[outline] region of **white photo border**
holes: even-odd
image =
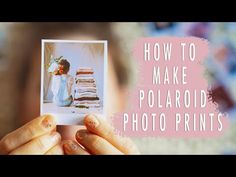
[[[46,114],[43,112],[43,108],[44,86],[44,63],[45,65],[44,59],[45,61],[44,55],[45,43],[49,42],[54,43],[91,43],[100,43],[104,44],[104,60],[103,64],[104,69],[104,73],[103,79],[104,77],[103,96],[103,101],[102,114],[105,118],[107,116],[106,112],[107,104],[107,94],[106,96],[107,90],[107,84],[108,66],[108,41],[106,40],[75,40],[57,39],[41,39],[41,80],[40,99],[40,115]],[[61,124],[59,120],[59,125],[79,125],[83,124],[82,117],[76,118],[72,118],[73,120],[69,121],[72,123],[69,123]],[[53,115],[58,118],[59,114],[51,113],[46,113]],[[66,115],[64,114],[63,114],[64,116]]]

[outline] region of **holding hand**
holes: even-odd
[[[61,142],[61,137],[59,133],[55,131],[56,129],[56,124],[55,120],[52,116],[48,115],[41,116],[31,121],[23,126],[12,132],[7,135],[0,140],[0,154],[8,154],[12,155],[21,154],[56,154],[54,155],[64,154],[64,153],[69,155],[76,154],[118,154],[139,154],[138,150],[131,140],[128,138],[122,137],[116,134],[113,127],[109,125],[106,121],[97,115],[90,114],[85,117],[84,122],[86,129],[78,130],[75,136],[76,140],[77,141],[69,140],[64,141],[62,149]]]
[[[0,154],[63,154],[63,152],[62,148],[60,144],[61,138],[60,134],[55,131],[56,127],[56,125],[55,121],[53,117],[49,115],[44,115],[46,116],[41,116],[33,120],[16,130],[5,136],[0,142]]]
[[[63,147],[65,152],[65,154],[71,154],[69,155],[76,154],[111,154],[139,154],[139,152],[135,145],[133,143],[129,138],[122,137],[116,134],[113,127],[109,125],[106,121],[97,115],[90,114],[85,117],[84,122],[85,125],[87,129],[81,130],[78,131],[75,136],[77,141],[68,140],[63,143]]]

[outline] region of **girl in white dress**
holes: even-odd
[[[70,63],[65,59],[60,59],[59,63],[58,61],[58,66],[54,72],[53,75],[52,82],[52,86],[51,88],[54,96],[53,98],[53,102],[58,106],[62,107],[66,106],[70,106],[73,100],[72,93],[73,78],[72,76],[68,74],[70,67]]]

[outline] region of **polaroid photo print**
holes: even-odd
[[[55,40],[43,39],[41,45],[42,48],[41,53],[41,89],[40,112],[41,115],[46,114],[51,114],[55,116],[58,125],[81,125],[84,117],[87,113],[94,113],[101,114],[105,116],[106,90],[107,62],[107,41],[89,41],[67,40]]]

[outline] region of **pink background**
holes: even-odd
[[[217,119],[217,115],[219,112],[216,105],[208,100],[205,108],[202,108],[198,105],[197,109],[192,105],[188,108],[183,107],[183,99],[180,104],[181,108],[175,108],[174,95],[176,88],[183,94],[185,90],[189,90],[192,98],[193,92],[196,89],[198,94],[201,89],[207,91],[209,88],[208,82],[204,77],[204,70],[203,62],[208,54],[208,41],[194,37],[184,37],[180,38],[176,37],[160,37],[158,38],[141,38],[135,42],[133,53],[138,65],[138,80],[135,87],[127,95],[127,101],[129,101],[129,107],[126,111],[114,114],[113,119],[113,124],[119,133],[126,136],[139,137],[151,137],[155,136],[178,137],[209,137],[222,135],[229,125],[229,121],[227,117],[221,118],[223,130],[219,132],[217,129],[219,125]],[[153,85],[152,83],[153,66],[159,66],[162,79],[165,67],[166,65],[169,70],[169,77],[172,78],[172,69],[174,66],[178,66],[178,76],[180,76],[182,66],[187,67],[186,72],[186,80],[187,84],[183,85],[180,83],[181,77],[177,77],[180,84],[176,85],[169,84]],[[157,104],[154,103],[154,107],[150,108],[147,103],[147,99],[143,100],[142,109],[139,108],[139,91],[140,89],[144,90],[146,98],[149,89],[154,91],[155,99],[157,96],[157,90],[160,90],[161,94],[161,98],[162,108],[157,108]],[[153,52],[151,52],[151,57],[150,61],[144,61],[144,43],[146,42],[150,43],[151,49],[155,43],[159,43],[160,47],[160,60],[156,62],[153,58]],[[170,61],[165,61],[163,54],[163,43],[172,43],[172,48]],[[188,51],[188,47],[190,43],[194,43],[196,47],[196,56],[194,62],[188,59],[189,54]],[[206,128],[205,131],[199,131],[199,113],[206,113]],[[149,127],[145,132],[141,128],[141,117],[144,112],[149,116],[148,123]],[[160,131],[159,126],[159,120],[158,116],[160,113],[164,113],[166,117],[166,128],[164,131]],[[132,113],[138,113],[138,131],[132,131],[131,117]],[[185,112],[190,114],[190,131],[184,131],[184,120],[183,116]],[[172,108],[165,108],[167,90],[170,90],[172,101]],[[181,121],[178,132],[175,130],[175,113],[181,113]],[[129,122],[126,126],[126,130],[124,132],[123,119],[123,114],[125,113],[129,114]],[[181,54],[182,50],[180,43],[182,42],[186,42],[185,51],[185,61],[182,60]],[[155,127],[157,128],[153,131],[151,115],[154,112],[157,116]],[[193,130],[191,116],[194,112],[196,115],[196,131]],[[214,113],[215,115],[213,119],[213,132],[210,128],[210,119],[207,115],[209,113]],[[196,102],[199,103],[199,97]]]

